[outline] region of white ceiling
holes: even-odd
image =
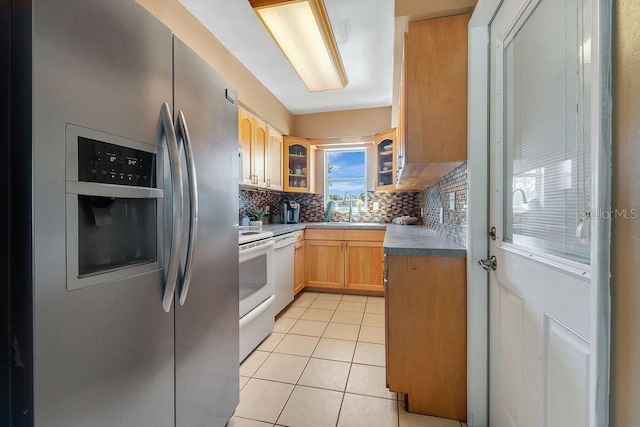
[[[342,58],[349,83],[344,90],[309,93],[280,50],[272,39],[251,7],[248,0],[179,0],[183,5],[263,84],[282,102],[291,113],[296,114],[387,106],[391,105],[392,94],[394,34],[394,0],[324,0]]]

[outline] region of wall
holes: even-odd
[[[411,16],[411,20],[418,20],[427,19],[469,12],[476,4],[478,0],[432,0],[428,1],[422,0],[395,0],[395,16]]]
[[[424,207],[425,217],[425,226],[433,230],[460,245],[466,247],[467,239],[467,197],[468,193],[467,176],[467,163],[460,166],[434,183],[425,190],[420,193],[420,203]],[[450,212],[448,194],[453,191],[455,192],[455,210]],[[440,211],[441,207],[443,210],[443,223],[439,223]]]
[[[294,136],[310,138],[327,138],[372,135],[387,130],[391,128],[391,107],[378,107],[380,108],[359,109],[306,114],[294,116]]]
[[[284,134],[290,134],[293,130],[293,117],[283,104],[244,67],[207,29],[176,0],[136,0],[146,9],[173,31],[173,33],[193,49],[232,84],[238,91],[238,99],[250,109],[260,115],[273,126]]]
[[[280,204],[285,200],[295,201],[300,204],[300,222],[320,222],[324,220],[324,213],[325,209],[324,196],[320,194],[304,194],[282,193],[241,189],[239,196],[239,213],[241,217],[248,207],[263,207],[268,204],[278,219],[280,214]],[[383,222],[388,223],[397,216],[409,215],[419,217],[420,211],[420,205],[418,193],[412,193],[390,192],[386,193],[378,192],[369,192],[367,199],[367,212],[358,212],[356,208],[353,209],[353,222]],[[348,220],[348,213],[333,211],[331,221],[336,222]],[[379,211],[373,211],[373,202],[379,202]]]
[[[610,426],[640,426],[640,320],[640,265],[639,261],[640,247],[640,218],[632,219],[619,218],[612,221],[612,246],[611,250],[612,272],[611,290],[612,304],[612,318]],[[637,23],[640,18],[640,2],[636,0],[614,0],[613,75],[613,188],[612,194],[613,208],[640,211],[640,129],[640,60],[640,28]]]

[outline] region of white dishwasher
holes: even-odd
[[[275,295],[274,312],[277,314],[285,308],[294,298],[294,246],[295,240],[294,233],[287,234],[275,237],[274,250],[274,287]]]

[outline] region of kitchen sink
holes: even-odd
[[[370,226],[384,227],[386,224],[377,223],[373,222],[323,222],[319,223],[308,223],[308,225],[315,227],[325,227],[329,228],[334,227],[355,227],[353,228],[362,227],[372,227]]]

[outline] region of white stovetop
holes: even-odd
[[[273,232],[269,231],[263,231],[260,227],[254,226],[239,226],[239,244],[243,244],[269,238],[273,236]]]

